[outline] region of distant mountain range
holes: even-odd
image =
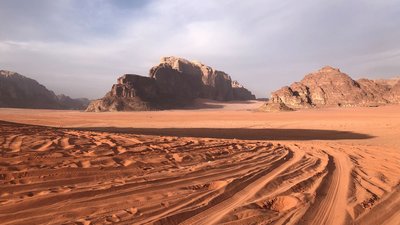
[[[46,109],[72,109],[81,110],[86,108],[90,101],[85,98],[74,99],[64,95],[56,95],[53,91],[49,90],[43,85],[39,83],[35,80],[24,76],[15,72],[0,70],[0,107],[21,108]]]
[[[178,108],[188,106],[197,98],[202,98],[221,101],[240,100],[252,100],[256,97],[248,90],[237,82],[232,80],[228,74],[197,62],[175,57],[162,57],[160,64],[151,68],[148,77],[131,74],[127,74],[120,77],[109,92],[102,98],[91,102],[85,98],[74,99],[64,95],[56,95],[41,84],[34,80],[14,72],[0,70],[0,107],[48,109],[71,109],[91,111],[136,111]],[[308,74],[300,81],[281,88],[273,93],[260,110],[265,111],[281,111],[308,108],[335,107],[374,106],[400,103],[400,77],[389,79],[362,79],[354,80],[348,75],[333,67],[327,66],[315,72]]]

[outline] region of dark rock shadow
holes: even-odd
[[[142,135],[170,136],[187,137],[214,138],[248,140],[324,140],[340,140],[363,139],[369,139],[375,137],[367,134],[358,133],[347,131],[329,130],[307,129],[285,129],[271,128],[259,129],[237,128],[128,128],[106,127],[87,127],[85,128],[73,128],[78,130],[123,133]]]

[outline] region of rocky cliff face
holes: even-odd
[[[36,81],[14,72],[2,70],[0,70],[0,107],[27,108],[63,109],[83,109],[87,107],[89,100],[85,99],[72,99],[64,95],[57,96],[51,91]]]
[[[242,86],[236,85],[226,73],[214,69],[199,62],[191,62],[185,59],[174,57],[163,57],[158,65],[151,68],[149,73],[149,77],[145,77],[137,75],[125,75],[117,79],[118,83],[113,85],[112,90],[103,98],[92,102],[87,109],[87,111],[126,111],[168,109],[182,107],[192,103],[195,98],[205,98],[222,101],[255,99],[254,95]]]
[[[201,80],[202,78],[200,69],[192,63],[184,59],[177,58],[173,57],[166,57],[162,58],[160,64],[151,68],[149,74],[151,78],[155,79],[156,83],[159,93],[159,97],[164,101],[168,101],[168,104],[173,104],[170,106],[178,105],[182,105],[186,104],[200,95],[202,88],[202,84]]]
[[[386,96],[383,96],[391,102],[396,103],[400,103],[400,79],[397,83],[392,86],[391,87],[389,92],[384,95]]]
[[[233,99],[238,100],[252,100],[256,99],[255,95],[254,95],[248,90],[244,87],[237,81],[232,81]]]
[[[198,97],[203,98],[221,101],[242,100],[251,100],[256,98],[249,91],[235,81],[234,83],[229,75],[222,71],[216,70],[208,66],[196,61],[191,62],[185,59],[174,57],[163,57],[159,65],[153,67],[150,71],[150,76],[158,80],[160,79],[169,81],[169,83],[164,82],[165,84],[163,88],[170,89],[166,87],[172,87],[176,91],[181,92],[194,98]],[[181,84],[177,87],[174,87],[175,84]],[[186,90],[181,90],[186,88],[184,87],[190,87]],[[171,77],[175,77],[178,79],[171,79]],[[168,92],[164,94],[170,94]]]
[[[292,109],[317,107],[348,106],[375,106],[390,103],[396,103],[398,95],[396,91],[396,87],[382,81],[378,82],[373,80],[363,79],[356,81],[346,74],[341,72],[340,70],[329,66],[326,66],[316,72],[306,75],[300,82],[296,82],[289,86],[284,87],[272,93],[269,104],[283,104]]]
[[[133,74],[127,74],[117,79],[117,84],[113,84],[111,91],[106,94],[102,99],[92,101],[86,110],[87,111],[99,112],[104,111],[141,111],[155,109],[158,107],[157,102],[159,95],[155,79],[149,77],[145,77]]]

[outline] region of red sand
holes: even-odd
[[[307,110],[292,112],[267,113],[238,110],[252,105],[231,104],[215,110],[184,110],[151,112],[87,113],[75,111],[0,109],[0,120],[27,124],[53,126],[58,128],[24,125],[1,122],[0,134],[0,220],[2,224],[105,224],[110,223],[133,224],[297,224],[397,224],[400,219],[400,106],[389,106],[374,108],[347,108]]]

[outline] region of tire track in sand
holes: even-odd
[[[369,225],[380,224],[385,225],[398,224],[400,220],[400,184],[395,187],[393,192],[384,197],[380,203],[373,208],[367,213],[359,217],[355,222],[355,224],[360,225]]]
[[[13,137],[10,141],[9,146],[9,150],[10,148],[11,152],[20,152],[21,150],[22,143],[24,138],[26,137],[24,136],[16,135],[18,136]]]
[[[307,211],[307,212],[299,222],[298,224],[323,225],[333,224],[331,225],[344,224],[348,215],[346,211],[348,191],[349,190],[350,170],[348,161],[349,159],[344,155],[334,150],[328,153],[329,161],[327,166],[328,172],[323,182],[317,191],[317,196],[314,202]]]
[[[188,224],[204,225],[215,224],[231,211],[236,208],[250,199],[260,190],[268,183],[272,180],[277,176],[303,157],[304,153],[302,152],[293,152],[292,150],[288,150],[293,154],[293,157],[276,168],[270,172],[259,178],[250,184],[240,191],[234,194],[232,197],[213,206],[182,222],[181,225],[190,225]]]

